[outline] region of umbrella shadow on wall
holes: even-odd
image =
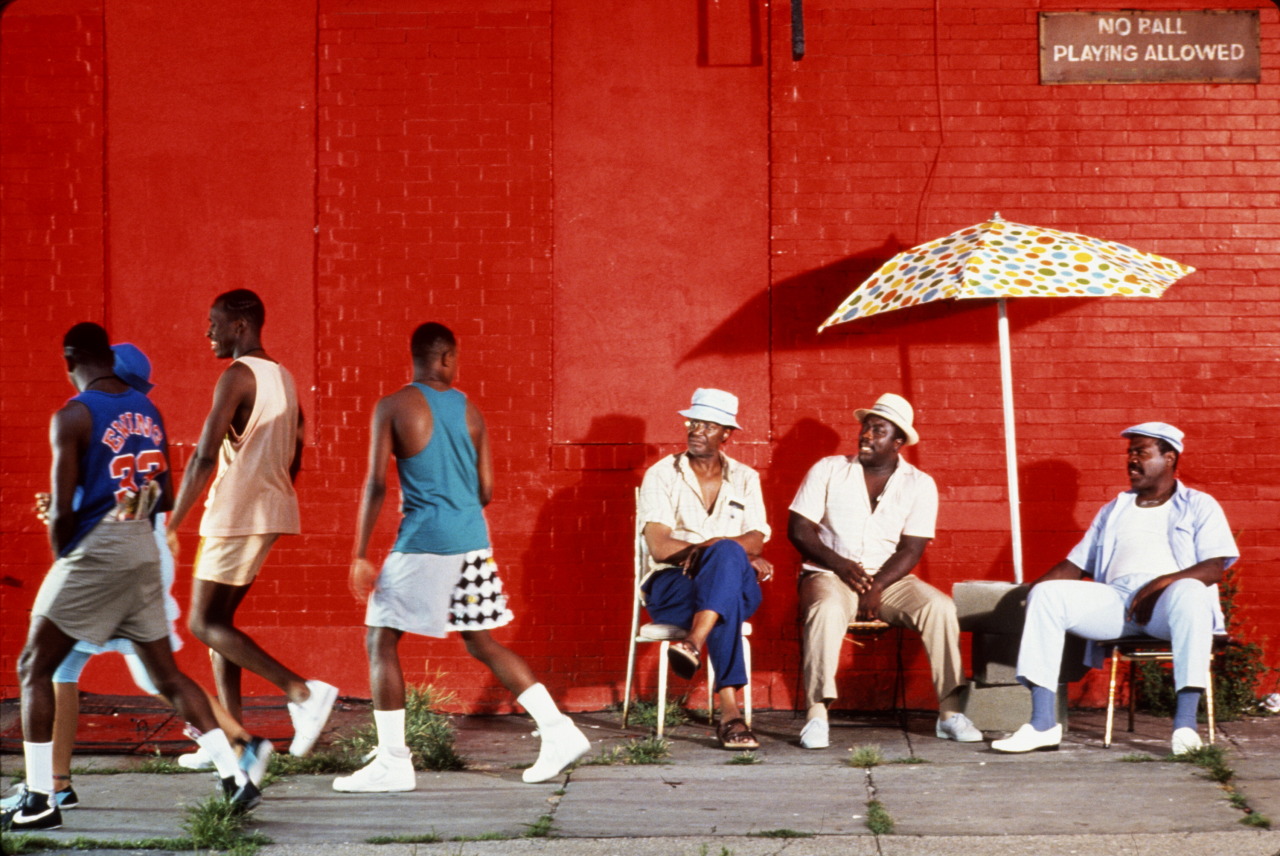
[[[535,671],[554,682],[573,676],[573,686],[605,686],[620,703],[625,673],[625,644],[629,628],[633,573],[634,495],[644,469],[656,459],[659,447],[644,441],[647,421],[637,416],[613,413],[593,417],[584,436],[569,446],[568,453],[552,474],[556,487],[537,513],[531,548],[523,554],[514,609],[527,609],[537,625],[581,628],[595,640],[589,646],[578,646],[579,638],[567,639],[559,647],[568,662],[550,662],[551,654],[537,653]],[[551,690],[559,699],[569,687],[562,683]],[[592,653],[579,658],[579,647]]]
[[[1082,526],[1076,520],[1075,516],[1079,495],[1079,470],[1067,460],[1049,459],[1019,465],[1019,490],[1021,498],[1023,541],[1027,582],[1033,581],[1055,564],[1062,560],[1082,537],[1088,521]],[[973,578],[1005,581],[1013,579],[1012,544],[1007,536],[996,557],[983,576]]]
[[[818,334],[818,327],[841,303],[845,297],[905,246],[892,236],[879,246],[782,280],[758,293],[700,340],[680,360],[681,365],[703,356],[757,353],[761,351],[796,352],[853,344],[882,345],[896,344],[900,353],[900,368],[904,389],[910,392],[912,378],[910,348],[912,344],[990,344],[990,360],[997,360],[996,300],[938,301],[876,315]],[[1084,304],[1092,299],[1064,297],[1047,300],[1023,299],[1008,307],[1013,330],[1031,328],[1045,320]],[[741,331],[755,325],[762,316],[770,319],[771,339],[767,342],[742,336]]]

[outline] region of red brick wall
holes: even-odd
[[[1198,267],[1161,300],[1023,300],[1010,306],[1028,576],[1061,558],[1100,504],[1124,486],[1118,431],[1132,422],[1165,418],[1189,432],[1183,477],[1219,497],[1241,539],[1244,625],[1277,665],[1280,457],[1274,454],[1279,290],[1277,9],[1263,2],[1263,84],[1039,87],[1036,76],[1036,13],[1020,5],[806,3],[808,57],[792,63],[788,5],[702,4],[705,15],[541,2],[502,0],[414,9],[400,0],[324,0],[313,23],[292,3],[276,12],[315,33],[315,48],[273,58],[250,51],[233,20],[219,30],[250,80],[271,77],[316,120],[299,147],[283,98],[248,105],[232,79],[197,90],[204,116],[181,117],[164,133],[105,149],[103,103],[141,104],[146,66],[104,81],[102,8],[93,2],[15,3],[0,18],[0,191],[5,459],[0,514],[5,549],[0,691],[9,695],[28,608],[48,559],[28,499],[47,479],[46,417],[70,391],[55,360],[58,336],[82,317],[126,324],[111,308],[137,300],[135,252],[156,252],[173,277],[164,331],[126,330],[176,376],[166,408],[204,412],[215,368],[198,338],[209,298],[258,272],[269,304],[268,341],[282,360],[316,379],[302,492],[305,535],[278,548],[242,613],[245,625],[294,667],[366,696],[360,613],[344,584],[373,402],[408,379],[407,335],[421,320],[441,320],[462,336],[462,387],[485,409],[500,469],[490,524],[519,619],[501,634],[572,708],[596,708],[619,698],[628,602],[632,492],[645,465],[672,448],[674,413],[701,376],[739,389],[749,429],[729,451],[761,469],[776,536],[767,553],[781,569],[756,620],[756,704],[791,705],[797,664],[793,552],[785,541],[786,504],[814,459],[850,447],[854,410],[889,389],[913,400],[923,441],[910,456],[942,486],[941,526],[920,573],[944,590],[957,580],[1011,578],[994,305],[939,304],[814,332],[847,291],[895,251],[992,215],[1118,239]],[[315,168],[314,192],[233,167],[179,189],[192,203],[149,210],[145,194],[109,191],[183,155],[183,122],[203,131],[225,117],[281,171]],[[411,680],[432,674],[472,709],[508,709],[506,693],[453,642],[410,640],[403,650]],[[887,640],[863,651],[842,680],[851,706],[886,705],[895,652]],[[204,181],[216,200],[250,199],[268,216],[219,217],[220,270],[175,238],[202,229]],[[104,210],[150,230],[147,244],[124,248],[103,238]],[[112,5],[105,22],[145,48],[139,1]],[[930,704],[924,653],[908,636],[909,703]],[[88,673],[89,689],[114,688],[124,671],[105,663]],[[730,204],[749,210],[744,227],[716,232]],[[196,437],[184,414],[179,431],[179,462]],[[180,661],[203,677],[204,659],[190,643]],[[375,546],[388,545],[395,511],[390,501]],[[711,155],[718,144],[733,165],[729,177]],[[303,307],[294,296],[309,277],[314,298]],[[653,389],[672,386],[674,401],[655,405]]]
[[[60,402],[74,393],[59,362],[61,336],[75,320],[105,321],[104,260],[104,61],[102,12],[96,3],[43,3],[0,17],[0,274],[3,278],[0,320],[4,330],[0,369],[0,429],[3,433],[0,456],[4,477],[0,485],[0,530],[3,540],[3,567],[0,578],[4,620],[0,624],[0,680],[6,697],[14,693],[17,657],[26,634],[27,611],[50,554],[46,535],[32,513],[32,493],[49,489],[48,418]]]

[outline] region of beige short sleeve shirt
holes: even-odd
[[[686,454],[666,456],[647,470],[640,490],[638,515],[641,529],[648,523],[656,523],[670,527],[673,538],[698,543],[716,537],[735,537],[758,530],[767,541],[771,533],[766,517],[759,475],[755,470],[722,454],[724,483],[710,512],[705,508],[697,478],[690,468]],[[663,567],[650,559],[649,574]]]
[[[788,509],[819,525],[821,542],[843,557],[859,562],[868,575],[874,575],[897,549],[902,536],[934,538],[938,503],[938,491],[933,479],[902,458],[886,484],[873,513],[867,491],[863,470],[856,456],[831,456],[819,460],[808,473]],[[805,571],[830,571],[805,562]]]

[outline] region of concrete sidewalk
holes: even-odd
[[[555,782],[532,786],[520,782],[519,767],[533,761],[539,744],[526,717],[457,717],[458,749],[470,762],[466,772],[418,774],[418,791],[403,794],[343,795],[331,790],[332,775],[291,777],[271,785],[251,824],[273,841],[263,856],[450,854],[582,854],[732,856],[781,853],[904,856],[919,854],[1017,854],[1278,856],[1280,832],[1245,827],[1226,790],[1193,765],[1167,762],[1131,763],[1120,759],[1141,752],[1163,759],[1168,750],[1168,721],[1140,716],[1135,734],[1120,731],[1112,749],[1102,749],[1102,713],[1074,712],[1062,751],[1013,757],[992,752],[986,743],[961,745],[934,738],[932,717],[914,714],[905,730],[884,718],[836,720],[830,750],[805,751],[796,742],[801,721],[788,712],[757,713],[758,765],[728,764],[734,754],[716,748],[709,725],[689,724],[671,730],[669,763],[643,766],[581,765]],[[64,827],[46,835],[69,842],[76,837],[123,840],[181,835],[182,805],[206,799],[214,784],[210,775],[78,774],[75,783],[82,807],[64,813]],[[1236,775],[1232,785],[1252,808],[1280,824],[1280,716],[1220,725],[1219,740]],[[647,734],[645,728],[620,729],[616,713],[574,715],[593,742],[592,756]],[[846,765],[849,747],[877,743],[888,763],[868,769]],[[869,800],[879,800],[894,822],[894,833],[875,835],[865,826]],[[138,763],[137,756],[80,756],[75,766],[118,770]],[[436,836],[440,843],[368,844],[374,836]],[[362,721],[367,709],[349,704],[338,722]],[[4,755],[6,772],[20,764],[20,755]],[[549,837],[522,837],[539,828],[549,828]]]

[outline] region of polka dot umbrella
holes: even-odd
[[[1018,498],[1009,337],[1005,300],[1009,297],[1115,296],[1159,298],[1170,285],[1194,271],[1191,267],[1114,242],[1083,235],[1006,221],[997,214],[990,220],[898,253],[849,295],[818,331],[840,323],[936,300],[948,299],[989,298],[998,300],[1000,354],[1015,581],[1022,582],[1021,537]]]

